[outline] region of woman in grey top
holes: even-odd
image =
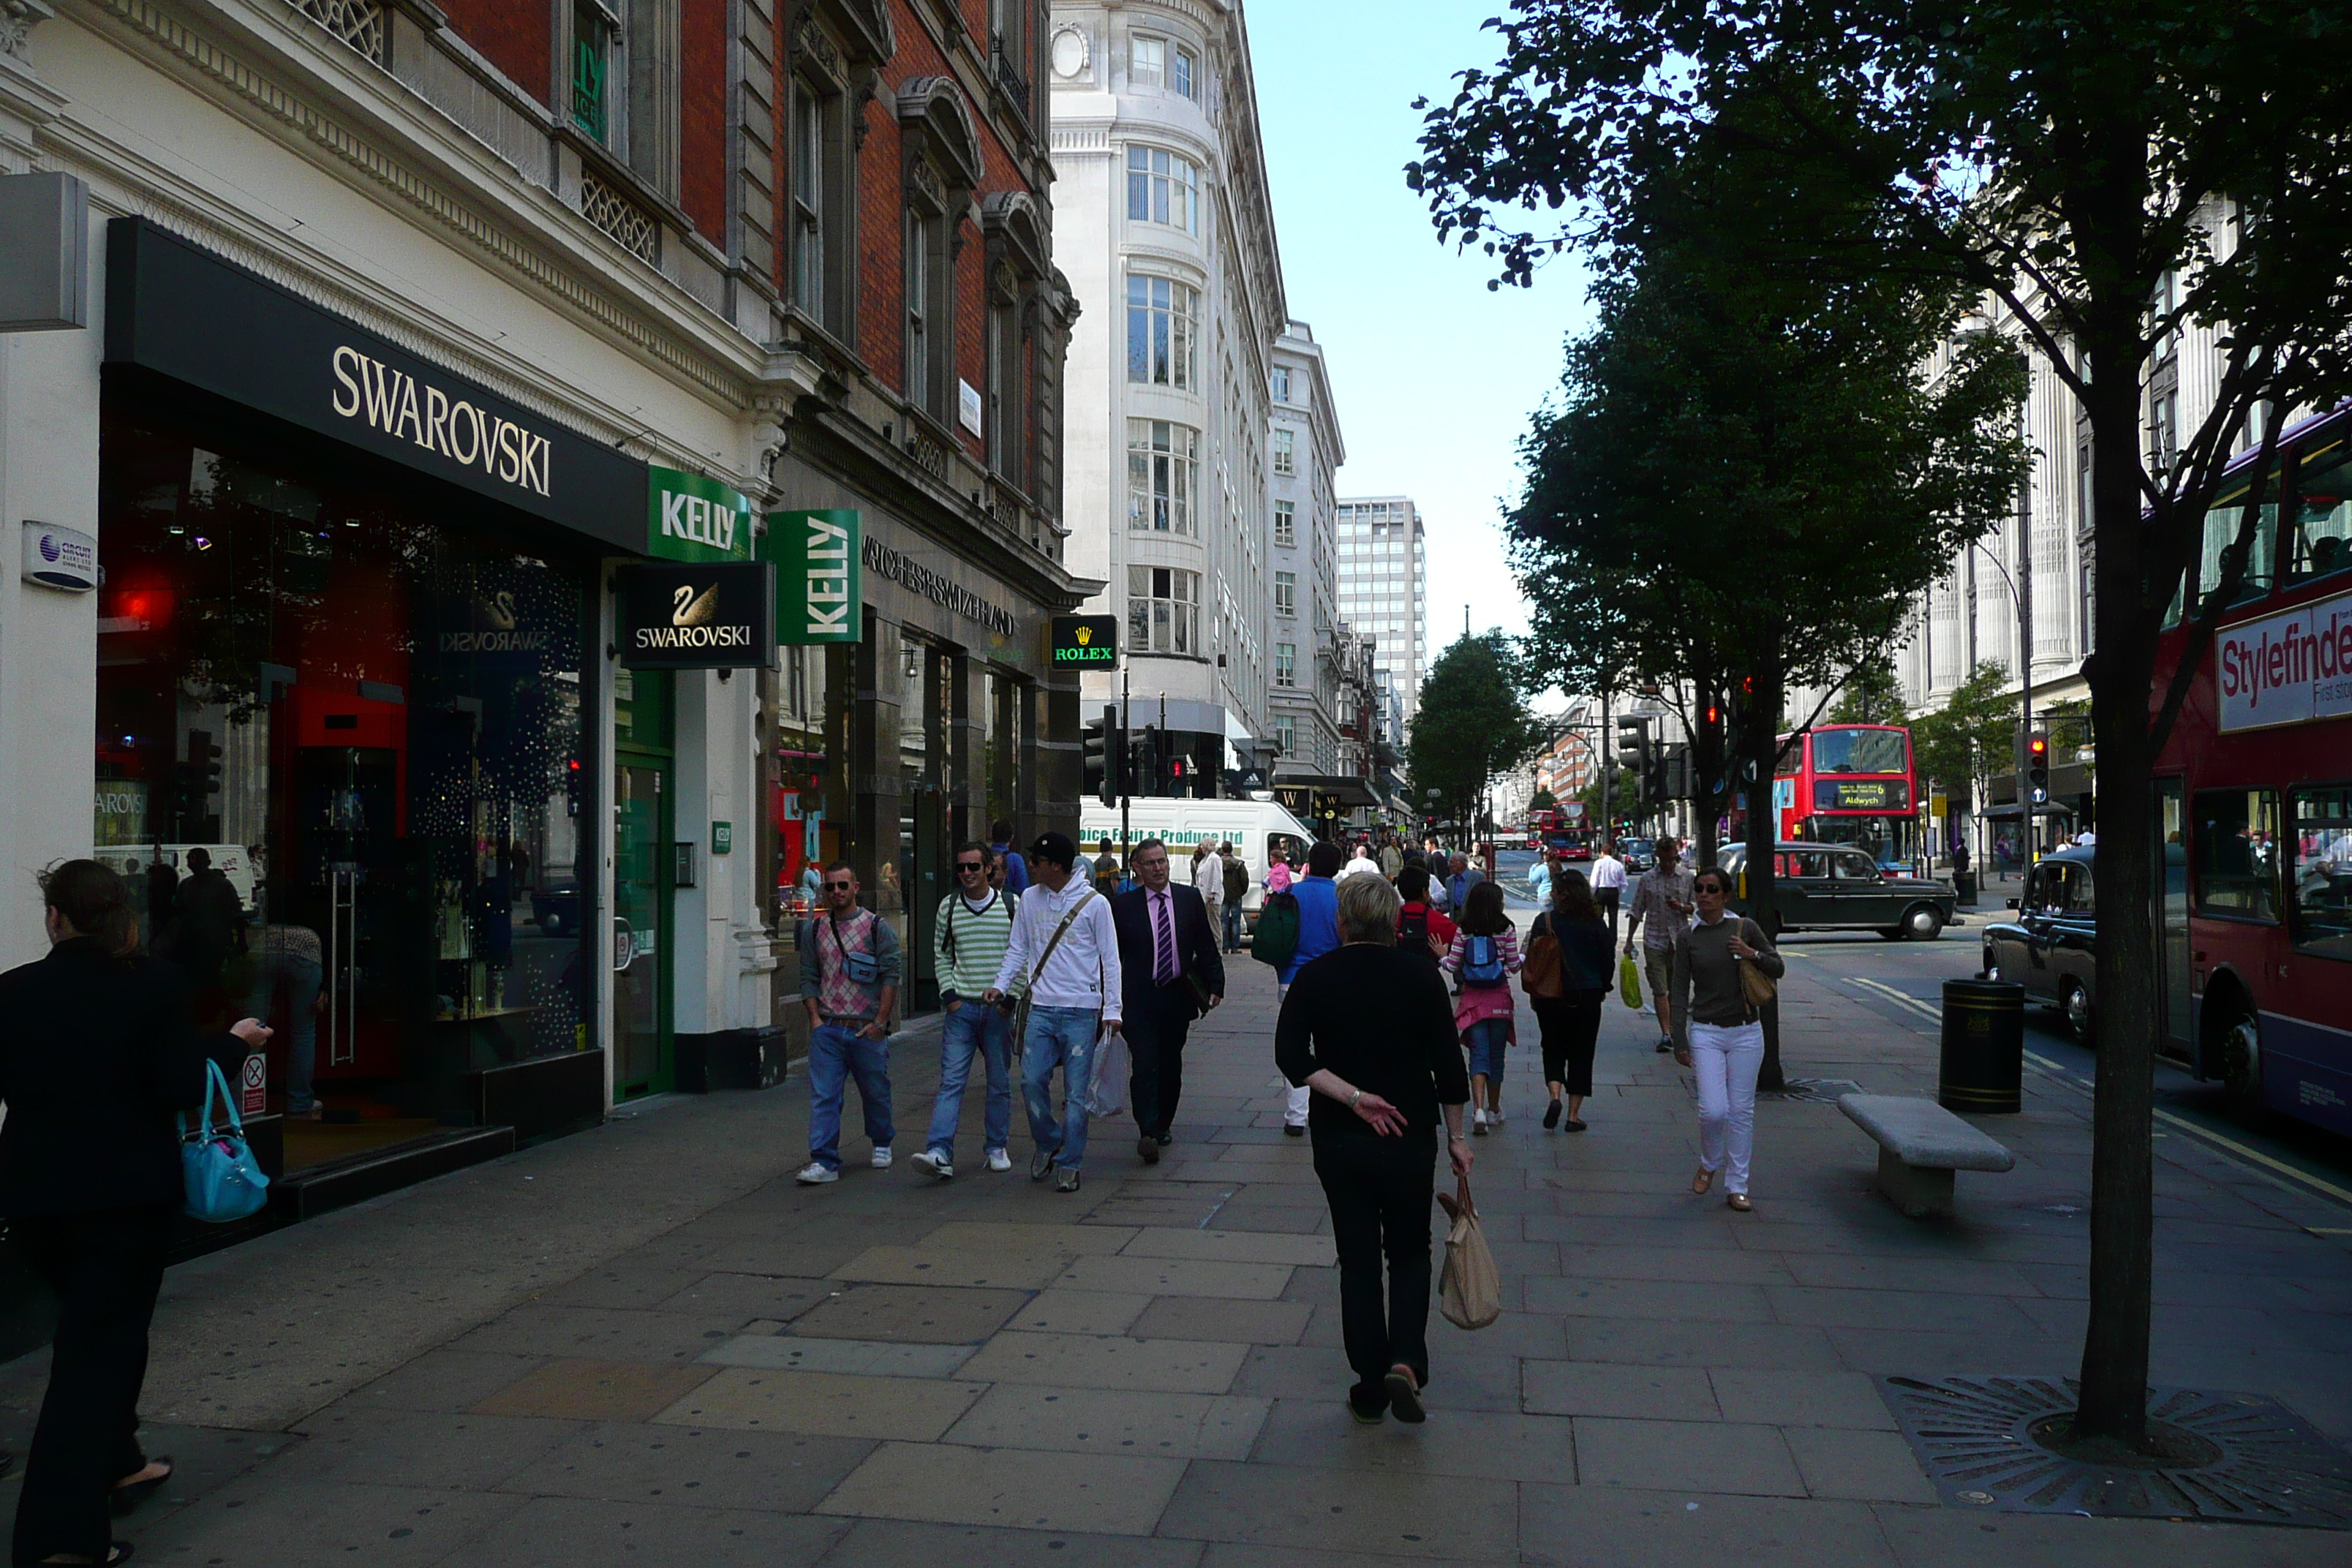
[[[1702,1153],[1692,1184],[1694,1194],[1708,1193],[1717,1172],[1726,1172],[1727,1205],[1743,1214],[1753,1208],[1748,1192],[1753,1137],[1756,1084],[1765,1045],[1758,1013],[1745,999],[1739,963],[1750,963],[1777,981],[1786,966],[1756,921],[1727,912],[1730,884],[1727,873],[1711,867],[1696,874],[1693,885],[1697,919],[1688,932],[1689,1018],[1687,1049],[1676,1052],[1680,1062],[1696,1069]]]

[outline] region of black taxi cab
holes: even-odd
[[[1781,842],[1774,849],[1775,898],[1780,931],[1869,930],[1891,940],[1935,941],[1955,919],[1956,891],[1948,884],[1910,877],[1887,877],[1868,852],[1849,846],[1803,842]],[[1734,878],[1735,892],[1744,894],[1745,845],[1732,845],[1718,852],[1718,864]],[[1736,897],[1732,907],[1744,912],[1744,897]]]

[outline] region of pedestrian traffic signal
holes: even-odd
[[[1140,736],[1139,746],[1132,763],[1132,777],[1140,787],[1136,793],[1155,796],[1163,793],[1160,767],[1160,740],[1158,726],[1148,724]]]
[[[2032,802],[2037,805],[2046,803],[2049,798],[2050,773],[2050,738],[2046,732],[2037,731],[2030,735],[2028,742],[2028,782]]]

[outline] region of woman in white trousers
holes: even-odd
[[[1753,1209],[1748,1194],[1757,1080],[1763,1053],[1762,1026],[1744,993],[1739,965],[1748,963],[1777,981],[1785,972],[1785,963],[1753,920],[1730,916],[1726,908],[1731,889],[1727,874],[1712,867],[1698,873],[1693,884],[1697,920],[1689,933],[1689,1047],[1679,1058],[1695,1070],[1699,1105],[1701,1159],[1691,1186],[1695,1194],[1709,1192],[1718,1173],[1724,1175],[1727,1206],[1743,1213]]]

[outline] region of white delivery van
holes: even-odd
[[[1131,844],[1156,837],[1168,844],[1174,864],[1173,879],[1190,881],[1189,861],[1194,846],[1203,841],[1234,843],[1249,876],[1250,888],[1244,902],[1245,922],[1252,922],[1264,897],[1264,879],[1276,853],[1301,866],[1315,836],[1280,805],[1266,802],[1138,796],[1129,805],[1127,839]],[[1090,857],[1104,837],[1120,844],[1120,810],[1090,800],[1083,805],[1080,850]]]

